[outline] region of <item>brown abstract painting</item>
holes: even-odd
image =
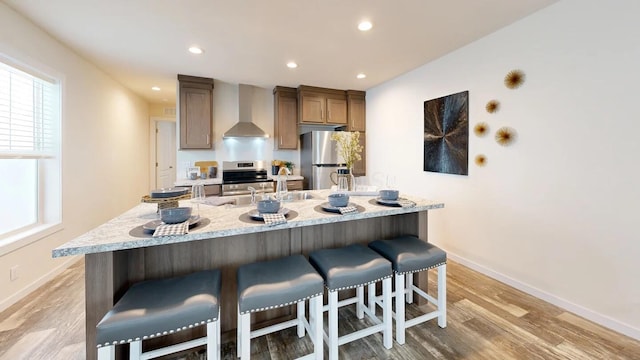
[[[468,175],[468,159],[469,125],[468,118],[468,91],[462,92],[430,100],[424,102],[424,171],[464,175]]]

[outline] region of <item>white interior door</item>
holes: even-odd
[[[176,179],[176,123],[171,121],[156,121],[156,188],[162,188],[173,187]]]

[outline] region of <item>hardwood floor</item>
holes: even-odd
[[[439,329],[435,320],[408,329],[405,346],[395,343],[391,351],[383,348],[380,334],[340,346],[340,359],[584,359],[640,359],[640,342],[609,330],[545,302],[530,296],[449,260],[448,267],[448,327]],[[84,358],[84,261],[80,261],[21,301],[0,314],[0,359],[65,360]],[[311,343],[308,338],[298,339],[293,328],[252,341],[252,359],[291,359],[310,352]],[[356,318],[353,309],[347,307],[340,310],[341,331],[349,331],[361,324]],[[235,334],[228,333],[223,336],[225,340],[222,346],[224,359],[236,359],[235,346]],[[204,359],[202,352],[183,355],[174,355],[171,359]],[[416,305],[408,305],[407,310],[410,315],[420,314]],[[435,279],[435,271],[431,271],[430,286]]]

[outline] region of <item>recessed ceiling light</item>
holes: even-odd
[[[362,31],[367,31],[371,29],[372,27],[372,23],[368,21],[362,21],[362,22],[358,24],[358,29]]]
[[[154,91],[160,91],[161,89],[161,88],[157,86],[153,86],[151,89]]]
[[[298,67],[298,64],[294,62],[288,62],[287,65],[287,67],[293,69]]]
[[[359,79],[363,79],[366,78],[366,74],[362,73],[358,73],[356,77]]]
[[[202,54],[203,52],[204,51],[200,48],[196,46],[193,46],[188,49],[189,51],[190,52],[194,54]]]

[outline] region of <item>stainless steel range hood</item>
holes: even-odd
[[[238,88],[239,100],[239,121],[227,131],[223,134],[223,138],[244,138],[251,137],[268,138],[269,134],[264,131],[252,122],[253,114],[253,97],[254,87],[250,85],[239,84]]]

